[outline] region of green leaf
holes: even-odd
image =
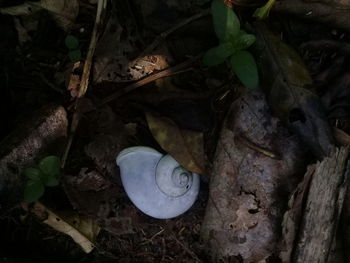
[[[241,30],[238,36],[234,42],[233,47],[234,45],[235,50],[243,50],[248,48],[255,42],[256,38],[255,36],[251,34],[247,34],[245,31]]]
[[[37,201],[44,193],[45,189],[44,184],[39,180],[28,180],[24,190],[24,201],[29,203]]]
[[[42,173],[40,169],[34,168],[26,168],[24,171],[25,176],[29,179],[34,180],[41,180],[42,178]]]
[[[55,175],[56,177],[59,175],[60,171],[60,159],[56,156],[47,156],[41,160],[38,166],[42,172],[46,174],[47,175]]]
[[[218,65],[224,62],[229,56],[233,54],[234,50],[232,44],[230,43],[223,43],[225,44],[220,44],[219,46],[209,49],[204,55],[203,59],[203,63],[207,65],[208,66],[213,66]]]
[[[76,62],[80,60],[81,58],[81,52],[78,48],[77,50],[73,50],[69,51],[68,55],[70,59],[72,62]]]
[[[59,183],[58,177],[56,176],[51,175],[47,177],[47,180],[45,184],[47,186],[54,187],[52,186],[57,186]]]
[[[48,156],[41,160],[39,164],[39,166],[40,170],[44,173],[43,180],[44,184],[48,186],[54,186],[58,185],[58,179],[60,172],[60,159],[56,156]]]
[[[266,19],[269,15],[269,13],[276,0],[269,0],[263,7],[259,8],[256,9],[253,15],[253,17],[255,17],[259,19]]]
[[[240,26],[240,22],[233,10],[228,7],[224,4],[223,0],[213,0],[211,7],[213,18],[214,28],[217,36],[221,42],[233,41],[239,32]]]
[[[246,51],[238,51],[231,56],[230,61],[234,72],[243,84],[246,87],[252,89],[257,88],[258,86],[259,79],[257,70],[257,66],[254,58],[250,52]]]
[[[65,38],[65,43],[66,47],[72,50],[77,49],[78,49],[79,43],[78,39],[75,36],[71,35],[67,35],[66,40]]]

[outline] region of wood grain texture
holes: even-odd
[[[350,168],[348,164],[349,152],[348,148],[336,149],[336,152],[330,157],[317,164],[311,181],[308,195],[302,219],[296,246],[292,258],[292,262],[313,262],[324,263],[328,262],[329,255],[333,245],[338,224],[343,205],[348,183]]]
[[[280,257],[283,263],[312,262],[336,263],[343,262],[343,256],[342,229],[337,229],[339,219],[342,211],[343,215],[343,224],[347,220],[346,216],[347,206],[342,209],[346,195],[349,173],[348,165],[349,153],[349,149],[345,147],[336,150],[334,154],[320,162],[309,166],[303,180],[292,194],[288,204],[289,208],[284,217],[282,228],[283,237],[281,242]]]

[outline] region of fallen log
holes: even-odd
[[[287,130],[282,126],[277,118],[272,117],[264,95],[259,91],[249,91],[234,102],[224,122],[217,148],[216,155],[211,176],[209,198],[201,234],[203,239],[206,243],[213,262],[258,262],[276,257],[277,246],[280,239],[282,218],[285,210],[289,195],[295,188],[298,182],[298,175],[302,175],[305,169],[303,148],[297,136],[291,136]]]
[[[283,238],[281,252],[280,256],[283,262],[291,262],[295,263],[308,262],[316,262],[323,263],[332,262],[331,257],[332,250],[335,250],[336,240],[336,233],[339,219],[341,214],[347,188],[350,173],[349,156],[349,148],[345,148],[336,149],[336,152],[315,165],[310,166],[303,180],[294,192],[289,203],[289,209],[284,216],[283,225]]]

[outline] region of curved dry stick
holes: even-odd
[[[157,37],[154,40],[151,44],[146,47],[139,57],[142,57],[151,53],[160,43],[166,39],[166,37],[175,31],[196,20],[200,18],[210,14],[210,10],[208,9],[206,9],[201,12],[190,17],[180,22],[167,30],[163,32]]]

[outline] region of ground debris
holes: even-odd
[[[31,15],[0,15],[0,31],[3,37],[0,42],[0,83],[2,90],[0,109],[2,135],[6,135],[18,117],[27,111],[58,100],[67,110],[70,129],[68,140],[52,147],[45,130],[55,130],[65,136],[68,123],[65,110],[60,106],[62,127],[57,123],[20,127],[21,140],[7,141],[7,148],[0,144],[0,210],[22,199],[21,170],[32,165],[48,154],[60,155],[62,146],[67,145],[63,160],[60,185],[46,191],[39,201],[55,213],[51,221],[55,226],[57,218],[76,228],[76,223],[83,222],[92,236],[84,249],[90,251],[92,242],[96,248],[88,255],[68,236],[47,226],[44,221],[18,206],[0,214],[1,237],[0,257],[24,252],[36,262],[163,262],[241,262],[282,262],[277,256],[293,254],[293,247],[298,239],[302,212],[308,196],[314,173],[307,173],[303,182],[292,197],[295,202],[287,226],[282,225],[282,216],[287,208],[289,195],[300,181],[308,163],[316,158],[305,149],[313,143],[314,152],[321,159],[333,143],[331,137],[335,138],[338,144],[349,145],[350,138],[349,99],[349,23],[347,19],[349,0],[278,0],[265,23],[267,28],[276,34],[275,49],[265,45],[255,56],[262,73],[267,75],[271,85],[264,85],[265,76],[261,75],[259,85],[265,92],[269,108],[261,91],[245,91],[228,62],[210,68],[203,63],[203,54],[217,42],[209,8],[212,0],[150,0],[146,1],[128,0],[76,0],[72,1],[38,0],[23,3],[20,10]],[[175,158],[182,166],[201,175],[200,194],[191,209],[176,218],[161,220],[147,216],[135,207],[122,187],[116,157],[123,148],[142,145],[151,147]],[[235,11],[242,29],[255,34],[257,45],[261,44],[261,36],[255,26],[254,11],[268,0],[220,0]],[[336,239],[329,251],[329,263],[342,262],[350,247],[349,192],[346,197]],[[20,1],[0,0],[0,13]],[[303,144],[298,134],[293,124],[309,131]],[[13,149],[23,144],[32,150],[22,153],[13,153]],[[76,49],[69,48],[65,40],[76,38]],[[80,61],[74,64],[71,54],[78,51]],[[280,243],[282,228],[288,232],[287,239]],[[289,44],[300,53],[290,52]],[[263,34],[264,45],[270,36]],[[326,109],[320,116],[319,107]],[[65,217],[59,211],[68,211]],[[334,126],[331,130],[328,121]]]
[[[100,230],[95,221],[85,217],[80,216],[76,213],[72,211],[68,212],[57,212],[50,209],[44,205],[38,202],[31,205],[24,204],[25,210],[29,211],[36,216],[40,220],[54,229],[69,236],[82,248],[85,253],[90,253],[94,247],[93,243]]]
[[[33,116],[27,119],[17,127],[17,129],[1,142],[0,149],[0,209],[15,204],[23,199],[23,187],[25,182],[25,178],[22,174],[22,170],[32,165],[42,157],[50,154],[60,154],[58,145],[62,145],[62,142],[67,134],[67,130],[68,122],[65,109],[61,106],[47,106],[39,111]]]

